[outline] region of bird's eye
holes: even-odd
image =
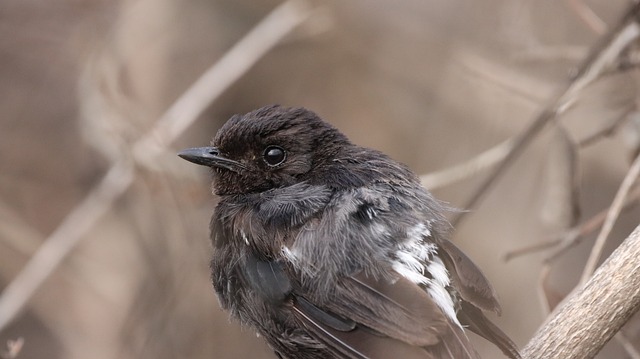
[[[275,166],[279,165],[284,162],[286,158],[286,154],[285,150],[280,147],[276,146],[267,146],[263,153],[263,158],[266,163],[270,166]]]

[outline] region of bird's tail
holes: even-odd
[[[461,323],[469,328],[468,329],[496,345],[504,354],[513,359],[522,359],[518,349],[513,341],[484,315],[482,311],[470,303],[463,300],[461,309],[458,313],[458,317]]]

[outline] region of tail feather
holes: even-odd
[[[443,336],[440,345],[442,347],[438,357],[442,358],[461,359],[481,359],[473,347],[470,341],[461,327],[453,323],[449,322],[449,335]]]
[[[522,358],[517,347],[513,341],[484,315],[482,311],[473,305],[463,300],[461,303],[461,309],[458,313],[458,317],[461,323],[469,328],[468,329],[496,345],[507,357],[514,359],[520,359]]]

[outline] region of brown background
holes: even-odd
[[[313,17],[284,40],[210,106],[206,113],[173,145],[173,149],[206,145],[227,117],[272,103],[310,108],[345,132],[354,142],[386,152],[422,174],[452,166],[474,156],[520,131],[564,83],[600,36],[578,15],[576,1],[422,1],[355,0],[318,2]],[[42,242],[97,183],[113,159],[145,131],[196,78],[279,3],[275,1],[135,0],[7,0],[0,2],[0,289],[10,282]],[[8,339],[25,338],[21,358],[274,358],[251,330],[242,330],[220,310],[208,280],[208,218],[216,200],[210,196],[208,173],[175,157],[160,156],[158,172],[141,166],[133,185],[45,283],[15,322],[0,334],[0,348]],[[556,176],[563,157],[552,129],[542,135],[455,232],[454,239],[483,269],[502,297],[503,315],[495,320],[520,345],[524,345],[544,319],[536,289],[543,253],[504,262],[506,252],[544,239],[568,226],[570,221],[557,213]],[[609,206],[632,156],[627,138],[638,133],[622,126],[610,135],[579,151],[581,221]],[[629,112],[637,97],[637,78],[634,70],[607,76],[591,86],[563,120],[572,139],[578,140]],[[566,296],[578,279],[593,241],[594,234],[555,264],[550,281],[552,296]],[[484,170],[466,180],[435,190],[436,197],[459,207],[483,178]],[[626,5],[626,1],[585,1],[607,24],[614,25]],[[612,234],[607,254],[637,225],[638,209],[625,213]],[[618,344],[609,343],[600,358],[627,358]],[[640,327],[634,320],[624,331],[639,348]],[[478,350],[487,358],[500,357],[495,348],[477,339]]]

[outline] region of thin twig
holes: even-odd
[[[603,210],[578,227],[569,231],[561,238],[560,247],[553,253],[544,259],[544,263],[550,263],[556,260],[571,248],[581,243],[586,236],[601,228],[605,221],[610,208],[610,207],[604,210]],[[640,200],[640,188],[638,188],[628,195],[623,210],[626,210],[637,204]]]
[[[605,243],[619,215],[622,210],[631,189],[640,174],[640,153],[634,161],[618,190],[607,214],[606,219],[596,240],[586,264],[581,279],[580,284],[584,284],[593,273],[601,256]]]
[[[155,155],[162,153],[168,145],[195,121],[202,112],[226,89],[281,40],[285,36],[310,16],[311,8],[303,0],[289,0],[276,8],[258,24],[185,92],[158,121],[152,129],[132,146],[136,159],[146,163]],[[103,215],[108,212],[112,205],[129,187],[133,182],[135,173],[133,164],[126,158],[122,158],[112,165],[103,179],[75,209],[71,211],[55,231],[49,236],[23,269],[6,287],[0,298],[0,332],[10,323],[42,284]]]
[[[427,189],[432,190],[446,186],[477,174],[485,169],[490,167],[503,160],[512,149],[514,143],[513,139],[509,139],[464,162],[440,171],[420,176],[421,183]]]
[[[508,94],[535,106],[537,108],[543,105],[547,99],[549,93],[553,88],[548,81],[529,76],[510,68],[496,64],[496,62],[474,52],[458,50],[459,54],[457,57],[461,67],[465,74],[474,78],[478,78],[484,84],[489,84]],[[582,59],[587,51],[583,51]]]
[[[284,2],[269,14],[219,59],[217,63],[200,76],[196,81],[164,114],[157,122],[152,130],[133,146],[134,158],[142,164],[149,165],[153,163],[152,159],[162,153],[164,149],[190,126],[207,109],[210,104],[243,75],[261,58],[278,44],[285,36],[309,17],[312,10],[305,1],[296,0]]]
[[[0,239],[1,245],[6,246],[20,254],[26,257],[31,256],[42,242],[44,236],[35,229],[12,208],[8,207],[4,202],[0,201]]]
[[[621,116],[613,121],[613,122],[589,135],[579,141],[578,146],[581,148],[591,145],[597,141],[604,137],[609,136],[615,132],[622,125],[629,120],[629,115],[633,112],[637,111],[637,107],[635,104]]]
[[[607,27],[606,23],[589,7],[580,0],[568,0],[569,5],[579,18],[593,31],[597,34],[602,34],[606,31]]]
[[[99,184],[95,187],[83,201],[73,209],[51,235],[47,238],[30,259],[22,270],[7,286],[0,297],[0,330],[6,327],[23,307],[27,301],[59,265],[66,256],[78,243],[80,238],[88,232],[102,216],[108,212],[114,202],[129,186],[133,181],[133,167],[128,161],[121,161],[110,169]]]
[[[503,257],[505,261],[509,261],[515,258],[526,255],[545,250],[556,246],[563,241],[563,237],[569,235],[566,233],[561,236],[551,238],[515,249],[508,252]]]
[[[550,304],[549,297],[547,294],[547,282],[551,272],[551,266],[548,262],[542,266],[538,279],[538,294],[539,300],[541,307],[542,313],[546,318],[552,309]]]
[[[634,345],[621,330],[614,337],[619,344],[623,347],[631,359],[640,359],[640,352],[638,352]]]
[[[563,45],[559,46],[549,45],[542,46],[541,44],[537,46],[523,50],[513,56],[514,60],[525,62],[544,62],[573,61],[571,62],[579,61],[584,58],[587,53],[587,48],[580,45]]]
[[[600,228],[603,224],[606,218],[609,208],[603,210],[577,226],[573,227],[561,234],[543,241],[507,252],[504,258],[507,261],[517,257],[533,253],[560,245],[560,248],[551,255],[545,258],[544,262],[548,263],[552,262],[561,255],[565,253],[567,249],[580,243],[583,238]],[[623,207],[623,211],[628,209],[640,201],[640,186],[628,195]]]
[[[625,13],[619,24],[608,33],[593,49],[591,53],[579,68],[573,79],[529,125],[516,139],[512,151],[508,153],[503,162],[491,173],[462,207],[466,209],[472,209],[484,196],[531,142],[537,136],[547,123],[566,111],[577,98],[582,90],[612,66],[621,53],[640,34],[640,29],[636,21],[640,7],[640,3],[634,3]],[[452,222],[454,226],[458,225],[469,211],[459,212]]]

